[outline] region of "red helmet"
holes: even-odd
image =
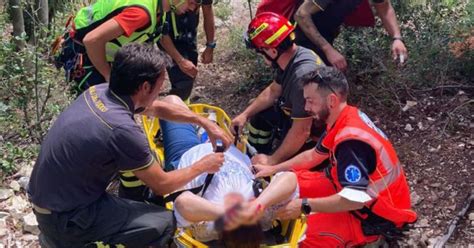
[[[247,35],[249,43],[258,49],[265,48],[276,48],[286,37],[292,33],[295,28],[285,17],[275,13],[271,12],[262,12],[252,19],[248,27]]]

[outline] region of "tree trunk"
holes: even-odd
[[[9,0],[9,4],[11,12],[11,20],[13,27],[13,35],[15,44],[17,49],[20,50],[24,49],[25,45],[26,45],[25,41],[21,37],[22,35],[25,31],[23,13],[21,6],[21,0]]]
[[[44,27],[43,25],[48,25],[49,19],[49,13],[48,0],[35,0],[36,4],[35,3],[36,7],[38,20],[40,25]]]

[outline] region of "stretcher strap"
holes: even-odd
[[[164,201],[165,203],[175,201],[176,198],[182,193],[186,191],[189,191],[193,193],[194,194],[199,194],[201,191],[202,189],[202,194],[200,195],[204,195],[204,193],[211,182],[214,175],[215,174],[208,174],[206,177],[205,182],[203,185],[189,189],[179,191],[172,193],[165,197],[164,196]]]

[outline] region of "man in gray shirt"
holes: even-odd
[[[267,64],[271,64],[276,70],[276,76],[274,80],[243,112],[233,119],[232,124],[240,129],[250,120],[249,131],[249,143],[255,147],[259,153],[252,158],[253,164],[275,164],[287,160],[298,152],[309,138],[313,119],[304,110],[303,88],[299,83],[301,76],[323,65],[319,57],[312,51],[294,44],[294,27],[285,17],[269,12],[263,12],[255,17],[249,25],[248,34],[248,44],[264,57]],[[282,140],[278,148],[272,152],[273,141],[276,136]]]

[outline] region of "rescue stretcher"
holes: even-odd
[[[263,245],[260,247],[272,247],[276,248],[291,247],[297,247],[299,241],[301,241],[304,236],[306,229],[306,222],[305,217],[301,217],[295,220],[279,222],[279,234],[283,238],[284,243],[273,245]],[[155,142],[155,138],[160,129],[158,118],[151,118],[143,115],[142,120],[142,124],[151,149],[161,161],[164,161],[164,148],[159,142]],[[227,132],[230,133],[231,120],[227,114],[221,108],[205,104],[190,104],[189,107],[192,111],[207,118],[210,113],[215,113],[216,119],[216,123]],[[190,229],[186,228],[177,228],[175,235],[175,242],[178,247],[189,248],[207,248],[207,245],[193,238],[193,235]],[[246,136],[244,136],[237,140],[236,147],[245,154],[248,148]],[[167,204],[168,209],[172,209],[172,204]]]

